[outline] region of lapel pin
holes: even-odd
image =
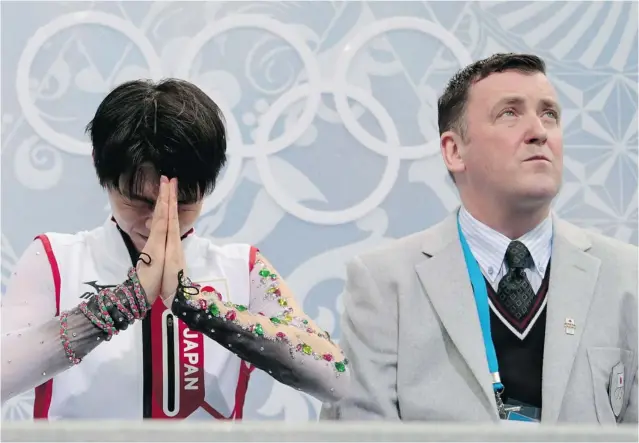
[[[575,333],[576,326],[573,318],[567,318],[566,317],[564,326],[565,328],[565,333],[568,335],[574,335]]]

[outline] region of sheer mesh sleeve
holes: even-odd
[[[332,341],[328,332],[324,331],[310,318],[304,313],[287,284],[277,273],[272,264],[257,251],[256,261],[251,273],[250,311],[255,314],[249,321],[256,321],[260,317],[268,317],[266,328],[269,334],[276,335],[283,333],[289,337],[286,352],[275,347],[270,351],[277,357],[273,363],[275,367],[267,370],[289,369],[295,373],[294,379],[301,381],[299,388],[323,400],[335,401],[343,396],[348,385],[350,374],[348,362],[339,346]]]
[[[8,285],[6,293],[2,297],[1,318],[2,316],[1,393],[2,403],[14,396],[34,388],[73,365],[65,355],[60,338],[60,324],[56,307],[56,290],[51,267],[41,240],[36,240],[27,249],[19,261]],[[71,311],[68,318],[68,334],[71,346],[80,359],[103,341],[104,333],[96,327],[76,308]]]
[[[330,338],[329,334],[319,328],[299,307],[285,281],[278,276],[274,268],[265,258],[258,254],[250,276],[251,282],[250,307],[220,302],[218,295],[195,290],[188,296],[189,287],[185,289],[186,296],[181,297],[179,292],[173,303],[173,311],[194,330],[200,331],[229,349],[244,360],[263,370],[282,383],[306,392],[323,401],[335,401],[344,396],[350,377],[347,360],[340,349]]]

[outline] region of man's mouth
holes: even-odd
[[[543,161],[550,162],[550,160],[546,157],[542,155],[536,155],[526,159],[525,161]]]

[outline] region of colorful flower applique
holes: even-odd
[[[222,303],[227,310],[223,314],[216,300],[223,302],[220,295],[212,286],[205,286],[199,290],[207,298],[209,302],[197,301],[187,298],[189,304],[197,309],[208,311],[209,315],[234,324],[243,329],[250,332],[256,336],[272,341],[286,343],[293,358],[300,354],[320,360],[333,367],[337,376],[346,371],[348,363],[346,358],[339,360],[332,353],[318,353],[310,345],[305,343],[293,344],[285,332],[279,331],[272,335],[266,334],[263,325],[258,322],[245,324],[238,321],[238,313],[248,311],[246,306],[229,302]],[[278,276],[269,270],[259,258],[254,265],[259,269],[260,284],[265,287],[265,299],[276,300],[283,310],[277,314],[265,319],[277,327],[283,325],[293,326],[309,334],[313,334],[330,341],[329,333],[314,330],[306,317],[295,315],[294,309],[288,305],[286,298],[282,296],[279,286],[280,282]]]

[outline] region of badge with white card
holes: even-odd
[[[625,377],[624,370],[624,366],[622,362],[620,362],[611,369],[608,392],[612,410],[616,418],[618,418],[621,412],[623,406]]]

